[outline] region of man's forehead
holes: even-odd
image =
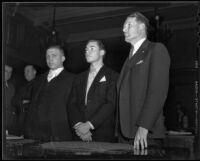
[[[96,41],[92,41],[88,43],[86,47],[94,47],[98,46]]]
[[[12,67],[8,66],[5,66],[5,70],[10,71],[12,71]]]
[[[26,66],[25,69],[26,70],[34,69],[33,68],[33,66],[29,65],[30,66]]]
[[[55,48],[50,48],[47,50],[47,54],[56,53],[61,53],[59,49]]]
[[[136,17],[128,17],[125,22],[125,25],[127,23],[131,23],[136,22]]]

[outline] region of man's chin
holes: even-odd
[[[130,39],[126,38],[125,37],[125,41],[129,43],[130,41]]]

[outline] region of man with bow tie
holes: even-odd
[[[74,82],[72,91],[71,96],[69,108],[69,116],[71,125],[74,129],[74,140],[93,141],[115,142],[114,131],[115,126],[116,96],[116,89],[117,73],[104,65],[103,60],[106,52],[104,46],[101,41],[97,40],[89,40],[86,46],[85,53],[85,57],[87,62],[91,64],[89,70],[82,73],[78,75]]]
[[[131,44],[131,48],[129,56],[126,60],[121,71],[117,84],[118,102],[119,107],[117,112],[118,114],[117,120],[119,141],[133,144],[135,149],[142,149],[147,148],[148,145],[156,145],[160,146],[165,133],[163,112],[163,108],[168,92],[169,76],[170,58],[168,52],[166,48],[163,44],[150,42],[147,38],[147,32],[148,20],[145,16],[138,12],[135,12],[127,17],[123,27],[124,37],[125,35],[125,41]]]
[[[43,141],[68,141],[72,140],[72,131],[69,125],[68,120],[68,114],[67,107],[71,90],[72,84],[74,79],[74,75],[64,69],[63,64],[65,60],[64,50],[58,45],[54,45],[49,47],[46,52],[46,61],[49,68],[49,71],[37,77],[33,86],[32,90],[32,94],[30,106],[30,111],[28,114],[30,128],[28,129],[29,137]]]

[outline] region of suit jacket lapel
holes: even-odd
[[[145,54],[150,42],[148,41],[150,40],[145,40],[137,51],[131,58],[130,60],[129,58],[129,56],[126,60],[121,71],[121,73],[118,80],[117,84],[117,88],[119,91],[120,85],[123,79],[127,73],[128,72],[129,72],[131,68],[135,66],[138,61],[143,60],[144,60]],[[132,51],[131,49],[130,51]]]
[[[136,65],[137,62],[144,59],[144,58],[146,51],[147,48],[149,44],[149,41],[147,40],[145,40],[137,51],[132,57],[130,60],[130,65],[131,67]]]
[[[95,77],[88,91],[88,96],[89,94],[90,93],[95,90],[95,87],[97,83],[99,83],[100,78],[102,77],[104,72],[105,66],[103,65]]]
[[[119,89],[122,79],[124,78],[125,70],[127,66],[129,61],[129,57],[127,57],[127,58],[124,63],[124,64],[120,73],[120,75],[117,82],[117,89]]]
[[[84,96],[84,102],[85,100],[86,93],[87,87],[87,83],[89,74],[89,70],[84,73],[80,83],[81,93],[82,91],[82,96]]]
[[[65,69],[63,70],[59,73],[60,74],[55,77],[49,82],[48,81],[49,85],[51,83],[53,83],[57,80],[61,79],[64,73]]]
[[[36,87],[37,88],[36,93],[34,99],[36,99],[37,100],[39,96],[41,91],[47,82],[47,78],[48,72],[47,72],[42,76],[41,76],[40,80],[37,82],[40,84],[36,84],[40,86]]]

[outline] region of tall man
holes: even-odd
[[[97,40],[89,40],[86,46],[85,55],[86,61],[91,64],[89,70],[82,73],[78,75],[74,83],[70,101],[69,109],[71,126],[74,128],[75,140],[91,141],[100,141],[113,142],[115,141],[114,134],[115,121],[116,101],[116,89],[117,73],[107,67],[103,63],[103,58],[106,52],[104,46],[101,41]]]
[[[153,144],[160,141],[155,141],[163,138],[165,133],[163,111],[163,107],[165,100],[167,96],[169,79],[169,74],[170,60],[167,49],[163,44],[159,43],[154,43],[147,40],[147,28],[148,20],[145,16],[140,13],[136,12],[128,16],[124,24],[123,29],[124,34],[126,42],[130,43],[132,47],[130,51],[130,55],[126,60],[120,74],[117,85],[118,92],[119,110],[118,109],[119,117],[119,123],[120,141],[132,143],[136,149],[143,149],[147,147],[149,142]]]
[[[63,141],[72,140],[72,136],[70,127],[68,121],[68,116],[67,107],[74,77],[73,75],[65,70],[63,66],[63,62],[65,61],[64,50],[59,46],[50,46],[46,52],[46,58],[47,64],[50,70],[42,75],[37,77],[32,90],[32,96],[30,104],[30,112],[28,113],[29,117],[29,135],[35,139],[39,139],[41,141]]]
[[[31,97],[33,84],[35,80],[36,74],[37,72],[34,66],[32,65],[26,65],[24,68],[24,76],[27,82],[21,87],[15,96],[13,100],[14,105],[15,105],[18,110],[18,122],[20,131],[19,132],[22,136],[23,134],[26,139],[27,133],[27,129],[26,129],[28,125],[27,124],[27,115],[29,108],[30,101]]]

